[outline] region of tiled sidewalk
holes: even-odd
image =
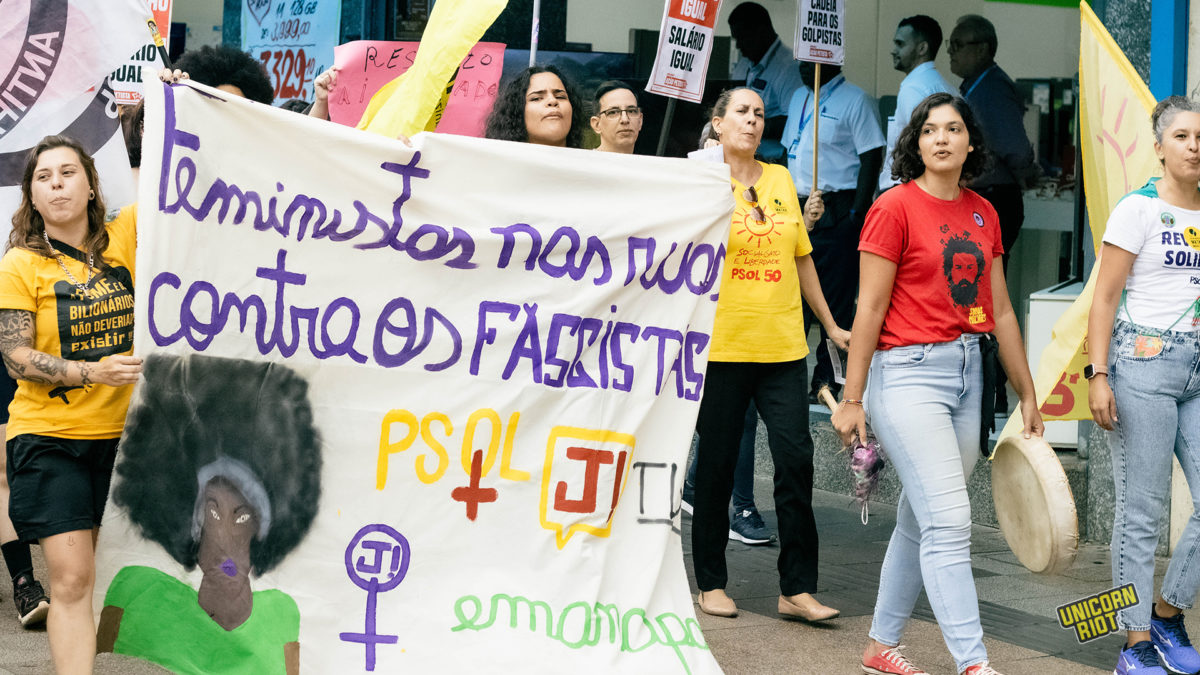
[[[842,617],[820,627],[778,619],[775,604],[779,593],[775,546],[752,547],[730,541],[727,552],[730,574],[729,592],[742,610],[737,619],[720,619],[697,612],[712,651],[728,673],[791,673],[833,675],[861,673],[858,666],[867,638],[881,564],[894,521],[893,506],[873,503],[868,526],[861,523],[858,507],[850,498],[818,490],[814,498],[821,539],[821,560],[818,599],[841,610]],[[985,638],[993,666],[1006,675],[1111,672],[1123,638],[1113,635],[1082,645],[1055,621],[1056,606],[1111,588],[1107,547],[1092,545],[1082,547],[1074,566],[1063,575],[1051,577],[1033,574],[1018,564],[999,530],[975,525],[973,529],[973,561]],[[953,674],[956,670],[923,594],[905,635],[905,654],[932,674]],[[757,502],[768,525],[775,527],[768,476],[758,475],[756,482]],[[684,547],[690,573],[690,518],[683,516]],[[1189,627],[1194,635],[1200,627],[1189,619]]]

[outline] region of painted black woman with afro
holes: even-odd
[[[185,569],[200,567],[203,577],[193,597],[209,618],[227,632],[245,624],[268,598],[250,589],[249,575],[258,576],[278,565],[305,538],[317,513],[320,495],[321,443],[313,422],[307,381],[283,364],[194,355],[184,357],[156,354],[145,359],[145,381],[128,418],[117,464],[113,502],[124,510],[140,535],[158,544]],[[100,648],[123,650],[118,640],[129,609],[106,600],[100,628]],[[274,645],[268,658],[275,664],[287,663],[286,673],[297,672],[299,649],[294,637],[278,653]],[[154,654],[131,651],[133,655],[155,661]]]

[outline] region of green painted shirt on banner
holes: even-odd
[[[113,652],[151,661],[180,674],[285,673],[284,645],[298,641],[300,616],[297,606],[291,597],[279,590],[254,591],[251,616],[241,625],[228,632],[211,619],[198,603],[196,590],[159,570],[142,566],[127,566],[117,574],[106,593],[105,605],[124,609]]]

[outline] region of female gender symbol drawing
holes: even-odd
[[[339,635],[343,641],[364,643],[365,649],[365,670],[374,671],[376,659],[376,645],[381,644],[396,644],[399,635],[380,634],[376,632],[376,619],[377,593],[386,592],[396,587],[405,578],[410,560],[410,548],[407,539],[393,528],[382,524],[371,524],[360,529],[352,539],[345,552],[345,564],[348,575],[353,583],[368,593],[365,614],[365,624],[363,633],[343,632]]]

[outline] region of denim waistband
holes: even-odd
[[[1118,318],[1114,320],[1113,335],[1120,333],[1133,334],[1141,334],[1154,335],[1175,340],[1200,340],[1200,330],[1185,331],[1167,330],[1160,329],[1144,326]]]
[[[964,333],[959,336],[950,340],[944,342],[922,343],[916,343],[904,345],[900,345],[893,347],[888,350],[875,350],[878,351],[888,351],[896,349],[901,349],[919,347],[923,347],[931,349],[950,346],[956,344],[961,344],[968,347],[978,345],[983,334],[977,333]]]

